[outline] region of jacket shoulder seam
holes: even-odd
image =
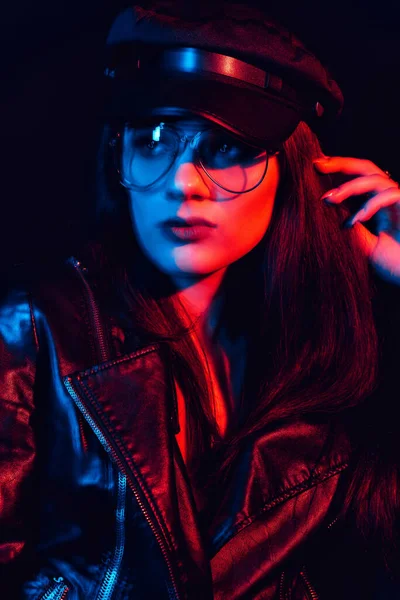
[[[318,475],[312,475],[304,481],[288,488],[268,502],[256,513],[239,521],[235,526],[233,531],[227,531],[225,535],[218,540],[218,545],[220,549],[229,539],[229,541],[244,529],[249,526],[262,515],[272,509],[286,501],[291,499],[296,496],[313,488],[341,472],[349,466],[349,462],[345,461],[332,466],[325,473]]]
[[[312,488],[328,479],[347,468],[349,465],[349,461],[344,461],[332,466],[326,471],[317,475],[313,474],[304,481],[288,488],[268,502],[263,506],[259,514],[261,514],[273,508],[277,505],[289,499],[302,492]]]

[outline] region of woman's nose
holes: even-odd
[[[191,190],[198,189],[200,190],[207,189],[207,187],[203,178],[205,175],[200,166],[195,165],[193,162],[186,161],[180,164],[179,164],[175,171],[174,178],[174,185],[178,188],[182,190],[187,188]]]
[[[190,148],[186,148],[184,154],[177,158],[175,166],[172,175],[172,185],[181,191],[190,190],[191,193],[196,192],[202,195],[209,194],[208,179],[206,174],[200,165],[195,162],[194,152]]]

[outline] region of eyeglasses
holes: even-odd
[[[200,166],[213,182],[226,191],[237,194],[251,191],[260,185],[266,175],[269,156],[278,154],[279,150],[269,150],[249,144],[233,134],[215,126],[199,131],[192,138],[185,135],[174,125],[158,121],[137,125],[126,123],[122,131],[117,133],[110,142],[121,184],[126,188],[143,191],[149,189],[163,180],[189,144],[194,151],[194,163]]]

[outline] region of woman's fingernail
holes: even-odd
[[[332,204],[331,201],[334,195],[334,191],[333,190],[329,192],[324,194],[323,195],[321,198],[324,202],[325,204],[330,205]]]

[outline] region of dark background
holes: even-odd
[[[13,264],[36,265],[71,252],[89,231],[89,215],[93,178],[104,42],[111,20],[129,2],[105,0],[9,1],[2,5],[1,55],[2,59],[2,186],[3,190],[2,233],[0,241],[0,267],[6,270]],[[320,134],[323,150],[328,155],[355,156],[372,160],[398,180],[400,176],[399,154],[400,126],[399,102],[400,78],[400,8],[396,0],[315,1],[270,3],[259,0],[255,4],[271,6],[274,14],[309,46],[329,68],[341,87],[345,97],[345,107],[339,122]]]

